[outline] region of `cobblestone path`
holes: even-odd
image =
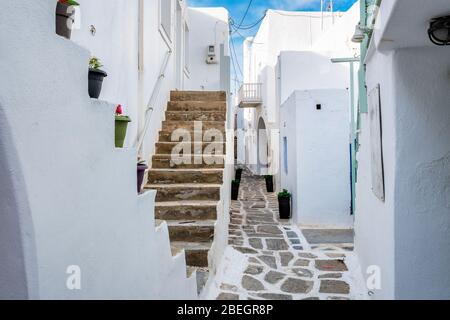
[[[256,300],[265,299],[269,300],[328,299],[362,299],[363,295],[359,294],[354,285],[357,281],[352,272],[349,261],[353,253],[336,247],[324,250],[318,249],[312,250],[298,228],[285,221],[278,221],[278,204],[276,194],[266,192],[264,178],[250,175],[246,170],[243,175],[238,201],[232,201],[231,216],[229,231],[229,245],[226,250],[224,258],[218,269],[217,274],[206,298],[225,300]]]

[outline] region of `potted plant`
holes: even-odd
[[[103,67],[103,65],[101,64],[99,59],[95,57],[92,57],[89,62],[89,96],[92,98],[98,99],[100,95],[102,88],[102,84],[105,77],[107,77],[107,73],[99,68]]]
[[[278,197],[279,209],[280,219],[290,219],[291,217],[291,194],[285,189],[284,188],[282,192],[278,193]]]
[[[233,180],[231,186],[231,199],[233,200],[237,200],[238,198],[240,182],[240,180]]]
[[[56,34],[64,37],[70,40],[72,30],[72,26],[74,22],[74,16],[75,12],[74,7],[80,4],[73,0],[60,0],[57,2],[56,13]]]
[[[265,175],[264,178],[265,178],[266,188],[267,192],[274,192],[273,181],[273,175]]]
[[[241,180],[243,169],[240,167],[239,166],[236,170],[235,177],[236,180]]]
[[[137,189],[138,193],[140,193],[142,189],[142,185],[144,178],[145,172],[148,168],[148,167],[145,160],[139,160],[137,164]]]
[[[127,116],[125,116],[121,113],[123,113],[122,106],[118,105],[116,109],[115,122],[115,144],[116,148],[123,148],[125,138],[128,124],[132,120]]]

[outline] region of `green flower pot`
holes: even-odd
[[[115,116],[115,147],[118,148],[123,148],[128,124],[132,120],[127,116]]]

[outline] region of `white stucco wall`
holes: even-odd
[[[86,0],[79,0],[76,28],[72,32],[72,40],[76,43],[89,50],[92,56],[98,57],[103,65],[102,70],[106,71],[108,75],[104,82],[100,98],[123,106],[124,112],[132,118],[126,139],[126,145],[132,145],[137,136],[138,126],[139,106],[138,90],[139,86],[138,67],[138,55],[139,1],[118,0],[113,2],[105,0],[92,1]],[[96,33],[92,36],[90,27],[95,26]]]
[[[157,99],[154,103],[148,132],[144,141],[141,156],[148,160],[153,152],[164,116],[170,90],[220,90],[220,64],[206,65],[206,52],[208,44],[216,44],[217,54],[220,55],[220,45],[224,44],[228,55],[228,12],[222,8],[188,8],[189,3],[185,1],[172,0],[171,39],[166,38],[160,26],[159,7],[159,0],[141,1],[142,13],[139,12],[140,0],[96,1],[80,0],[79,28],[73,31],[72,40],[90,51],[91,55],[100,58],[108,75],[104,82],[101,99],[123,105],[125,113],[132,118],[126,137],[126,146],[133,146],[144,126],[144,112],[155,86],[168,51],[172,51]],[[97,30],[94,37],[90,31],[91,24]],[[185,26],[189,29],[189,37],[185,37]],[[190,50],[186,57],[185,45]],[[141,57],[141,68],[139,71],[139,57]],[[141,37],[139,33],[140,26],[143,30]],[[140,13],[142,18],[140,23]],[[185,43],[187,38],[189,43]]]
[[[279,189],[279,169],[281,165],[278,161],[280,152],[279,139],[279,114],[280,106],[295,90],[336,89],[348,89],[350,77],[347,64],[332,64],[330,60],[337,57],[351,57],[358,52],[356,45],[347,40],[343,45],[336,46],[337,39],[351,38],[358,20],[359,4],[355,4],[347,13],[335,13],[334,25],[330,14],[325,12],[323,26],[320,12],[290,12],[274,10],[269,10],[255,37],[247,38],[244,43],[244,83],[262,83],[262,104],[259,108],[246,110],[246,134],[249,142],[257,139],[255,129],[260,118],[263,118],[268,129],[269,143],[270,172],[275,174],[275,184]],[[257,173],[257,148],[256,143],[248,142],[245,147],[249,166],[253,171]]]
[[[350,84],[350,73],[348,64],[335,64],[331,62],[330,54],[321,52],[296,51],[280,52],[278,67],[278,77],[280,91],[279,95],[281,104],[285,102],[288,97],[296,90],[343,89],[349,88]]]
[[[229,56],[228,12],[225,8],[189,8],[188,12],[190,19],[189,30],[190,28],[190,39],[189,68],[193,71],[189,73],[186,85],[187,90],[216,90],[220,89],[220,45],[224,44],[225,55]],[[209,45],[214,45],[216,49],[217,60],[218,64],[206,64],[208,48]]]
[[[394,4],[383,1],[367,63],[367,84],[369,91],[379,83],[381,88],[381,105],[385,187],[386,199],[383,203],[375,197],[371,191],[370,162],[370,135],[367,114],[361,114],[361,126],[357,196],[355,231],[355,247],[364,270],[371,265],[379,266],[381,271],[381,289],[374,291],[374,298],[419,299],[446,298],[450,297],[450,280],[448,273],[450,240],[448,233],[450,222],[449,180],[450,164],[450,112],[448,105],[450,90],[450,81],[447,67],[450,62],[449,48],[433,46],[426,38],[427,34],[407,34],[406,30],[419,29],[426,30],[428,20],[440,13],[448,13],[448,3],[444,1],[434,2],[422,10],[416,9],[423,6],[423,2],[397,0]],[[379,39],[390,33],[392,41],[388,45]],[[396,38],[400,34],[407,36]]]
[[[7,45],[0,51],[0,114],[2,115],[0,137],[2,151],[0,177],[8,176],[15,186],[0,195],[0,202],[12,204],[1,208],[1,226],[13,226],[9,233],[2,233],[1,260],[15,258],[7,264],[2,263],[0,279],[0,297],[54,299],[108,299],[115,298],[156,299],[192,299],[196,297],[195,278],[186,279],[184,255],[172,257],[166,223],[155,228],[154,215],[154,192],[136,196],[136,151],[131,149],[114,149],[114,111],[116,100],[113,104],[89,99],[87,89],[89,52],[76,44],[56,35],[54,29],[55,1],[49,0],[34,3],[22,0],[2,2],[0,42]],[[81,290],[70,290],[66,287],[67,269],[71,264],[81,267]],[[18,245],[7,245],[15,240]]]
[[[338,89],[296,91],[280,109],[280,156],[281,188],[292,190],[293,198],[293,221],[297,224],[327,227],[352,227],[353,219],[350,213],[350,166],[349,143],[349,99],[347,90]],[[286,136],[288,146],[288,171],[285,170],[285,154],[283,141]],[[316,104],[321,104],[322,110],[316,110]]]

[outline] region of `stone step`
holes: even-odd
[[[226,112],[226,101],[169,101],[167,107],[167,111],[213,111]]]
[[[213,135],[206,135],[208,132],[204,130],[200,131],[195,131],[191,129],[185,129],[187,130],[180,133],[176,131],[170,130],[165,131],[165,130],[159,132],[159,142],[177,142],[184,141],[189,138],[192,141],[202,141],[204,140],[223,141],[226,139],[225,128],[223,130],[219,130],[216,135],[215,131],[211,133]]]
[[[226,113],[219,111],[166,111],[166,120],[175,121],[226,121]]]
[[[150,169],[148,175],[148,184],[177,184],[192,183],[215,184],[223,184],[223,170],[219,169]]]
[[[194,201],[174,201],[156,202],[155,207],[155,215],[156,219],[171,220],[212,220],[217,218],[217,201],[204,201],[200,200]]]
[[[186,154],[196,154],[219,155],[224,155],[226,151],[224,142],[169,142],[156,142],[156,154],[172,154],[173,151],[175,155],[182,155],[186,150]]]
[[[147,184],[144,189],[151,189],[157,191],[156,202],[181,201],[220,201],[220,192],[221,184],[167,184]],[[191,206],[191,203],[184,203],[182,204]]]
[[[175,241],[194,242],[206,242],[213,241],[214,237],[214,228],[215,220],[168,220],[167,223],[168,225],[170,238],[171,242]]]
[[[190,132],[196,130],[202,130],[204,131],[213,129],[217,129],[221,133],[225,132],[225,121],[200,121],[196,123],[195,121],[169,121],[167,120],[162,122],[162,131],[167,131],[172,132],[178,129],[186,129],[179,133],[179,136],[182,136],[186,132]],[[203,136],[205,133],[203,131]],[[193,141],[193,136],[191,138]]]
[[[226,95],[225,91],[171,91],[170,96],[170,101],[226,101]]]
[[[205,155],[184,155],[183,158],[187,160],[183,161],[176,161],[177,159],[172,159],[172,155],[168,154],[157,154],[152,157],[152,168],[157,169],[170,169],[168,168],[177,169],[191,169],[214,168],[224,168],[225,156]]]
[[[203,242],[190,242],[176,241],[172,241],[171,244],[172,251],[172,255],[175,255],[185,249],[186,262],[187,266],[196,267],[208,267],[208,251],[210,250],[212,243],[211,241]],[[189,275],[193,273],[189,273],[193,269],[188,268],[188,274]]]

